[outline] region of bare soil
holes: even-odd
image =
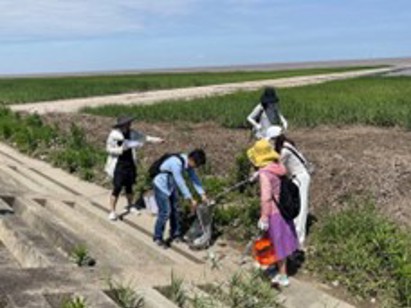
[[[289,135],[307,157],[317,168],[312,180],[310,203],[314,213],[320,209],[331,211],[338,209],[353,194],[373,197],[382,212],[401,224],[411,225],[411,208],[408,203],[411,198],[411,133],[399,128],[382,128],[358,126],[350,127],[333,127],[323,126],[310,129],[291,129]],[[147,145],[141,152],[141,163],[146,166],[166,152],[175,152],[188,151],[196,147],[204,147],[211,162],[211,169],[217,175],[226,175],[233,169],[236,156],[252,144],[249,131],[227,129],[213,123],[190,124],[186,123],[167,123],[149,124],[140,122],[134,124],[135,128],[147,134],[165,138],[167,142],[161,145]],[[95,116],[63,113],[65,114],[48,114],[43,117],[49,123],[58,124],[60,128],[68,130],[72,122],[86,130],[89,141],[104,148],[106,138],[115,119]]]

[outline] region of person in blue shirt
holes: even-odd
[[[166,247],[173,241],[181,241],[182,237],[180,226],[180,219],[178,205],[178,195],[177,190],[179,190],[183,197],[190,202],[193,210],[197,207],[197,202],[193,197],[188,187],[184,178],[185,173],[191,181],[196,192],[200,195],[203,202],[207,202],[207,197],[200,180],[197,175],[194,169],[205,165],[206,161],[206,153],[201,149],[196,149],[187,155],[181,154],[172,155],[163,162],[160,167],[160,173],[155,176],[153,180],[153,186],[155,199],[158,207],[158,211],[157,220],[155,224],[154,236],[154,240],[158,246]],[[166,223],[170,218],[170,238],[166,241],[163,240],[163,235]]]

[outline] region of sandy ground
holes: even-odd
[[[189,99],[233,93],[241,90],[245,91],[256,90],[266,86],[285,87],[290,87],[322,83],[327,81],[351,78],[368,75],[391,72],[394,68],[380,68],[349,72],[328,74],[309,76],[303,76],[270,80],[265,80],[215,85],[175,89],[152,91],[115,95],[54,101],[30,103],[26,104],[12,105],[9,107],[14,111],[18,111],[42,114],[53,112],[75,112],[85,107],[96,107],[113,104],[118,105],[143,104],[151,104],[162,101],[169,100],[174,100]]]
[[[295,140],[302,151],[316,166],[316,172],[313,178],[311,192],[311,204],[314,211],[324,209],[331,211],[341,206],[348,197],[353,194],[368,195],[376,199],[379,207],[383,213],[401,223],[411,225],[411,208],[408,203],[411,198],[411,158],[409,152],[411,148],[411,133],[398,128],[380,128],[359,126],[349,127],[330,127],[325,126],[311,129],[291,129],[289,136]],[[226,129],[212,123],[193,124],[181,123],[168,124],[164,123],[154,124],[136,123],[134,127],[148,134],[159,136],[166,139],[168,143],[161,145],[148,145],[142,151],[142,163],[146,166],[166,152],[187,151],[195,147],[204,147],[211,161],[211,168],[214,173],[220,175],[227,175],[234,166],[235,157],[251,144],[249,131]],[[57,123],[64,129],[68,129],[71,123],[76,123],[85,129],[91,142],[103,147],[113,121],[109,118],[75,114],[51,114],[44,117],[48,122]]]

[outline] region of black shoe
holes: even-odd
[[[169,246],[173,243],[179,244],[184,242],[184,239],[180,236],[172,236],[174,237],[170,237],[165,241]]]
[[[158,239],[154,240],[154,241],[156,245],[165,249],[169,247],[169,245],[164,241],[160,239]]]
[[[183,243],[184,241],[183,237],[181,236],[175,236],[177,237],[173,237],[172,240],[173,242],[178,244],[179,243]]]

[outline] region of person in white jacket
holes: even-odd
[[[110,210],[109,219],[113,221],[117,219],[116,208],[118,198],[123,188],[125,188],[126,196],[128,204],[127,209],[132,211],[133,197],[133,190],[132,188],[135,183],[136,177],[136,158],[137,160],[136,149],[142,147],[146,142],[159,143],[163,142],[163,139],[155,137],[147,136],[137,131],[131,129],[131,124],[133,120],[133,117],[127,116],[122,116],[117,119],[117,121],[109,135],[106,142],[106,150],[108,155],[105,167],[106,174],[113,180],[113,189],[110,198]]]
[[[306,228],[308,215],[309,211],[308,204],[310,180],[311,180],[310,174],[311,170],[308,162],[304,156],[297,149],[294,142],[283,134],[283,129],[279,126],[272,126],[267,131],[266,138],[270,141],[274,148],[280,155],[280,160],[286,168],[288,176],[293,179],[294,183],[298,186],[300,195],[300,201],[301,209],[299,215],[295,218],[294,223],[295,224],[301,250],[304,250],[304,244],[306,236]]]
[[[252,125],[255,137],[258,139],[265,138],[268,128],[274,125],[282,126],[283,130],[286,131],[288,127],[288,123],[284,116],[281,113],[279,107],[279,99],[276,92],[274,88],[270,87],[266,87],[260,99],[260,103],[254,108],[247,118],[248,122]]]

